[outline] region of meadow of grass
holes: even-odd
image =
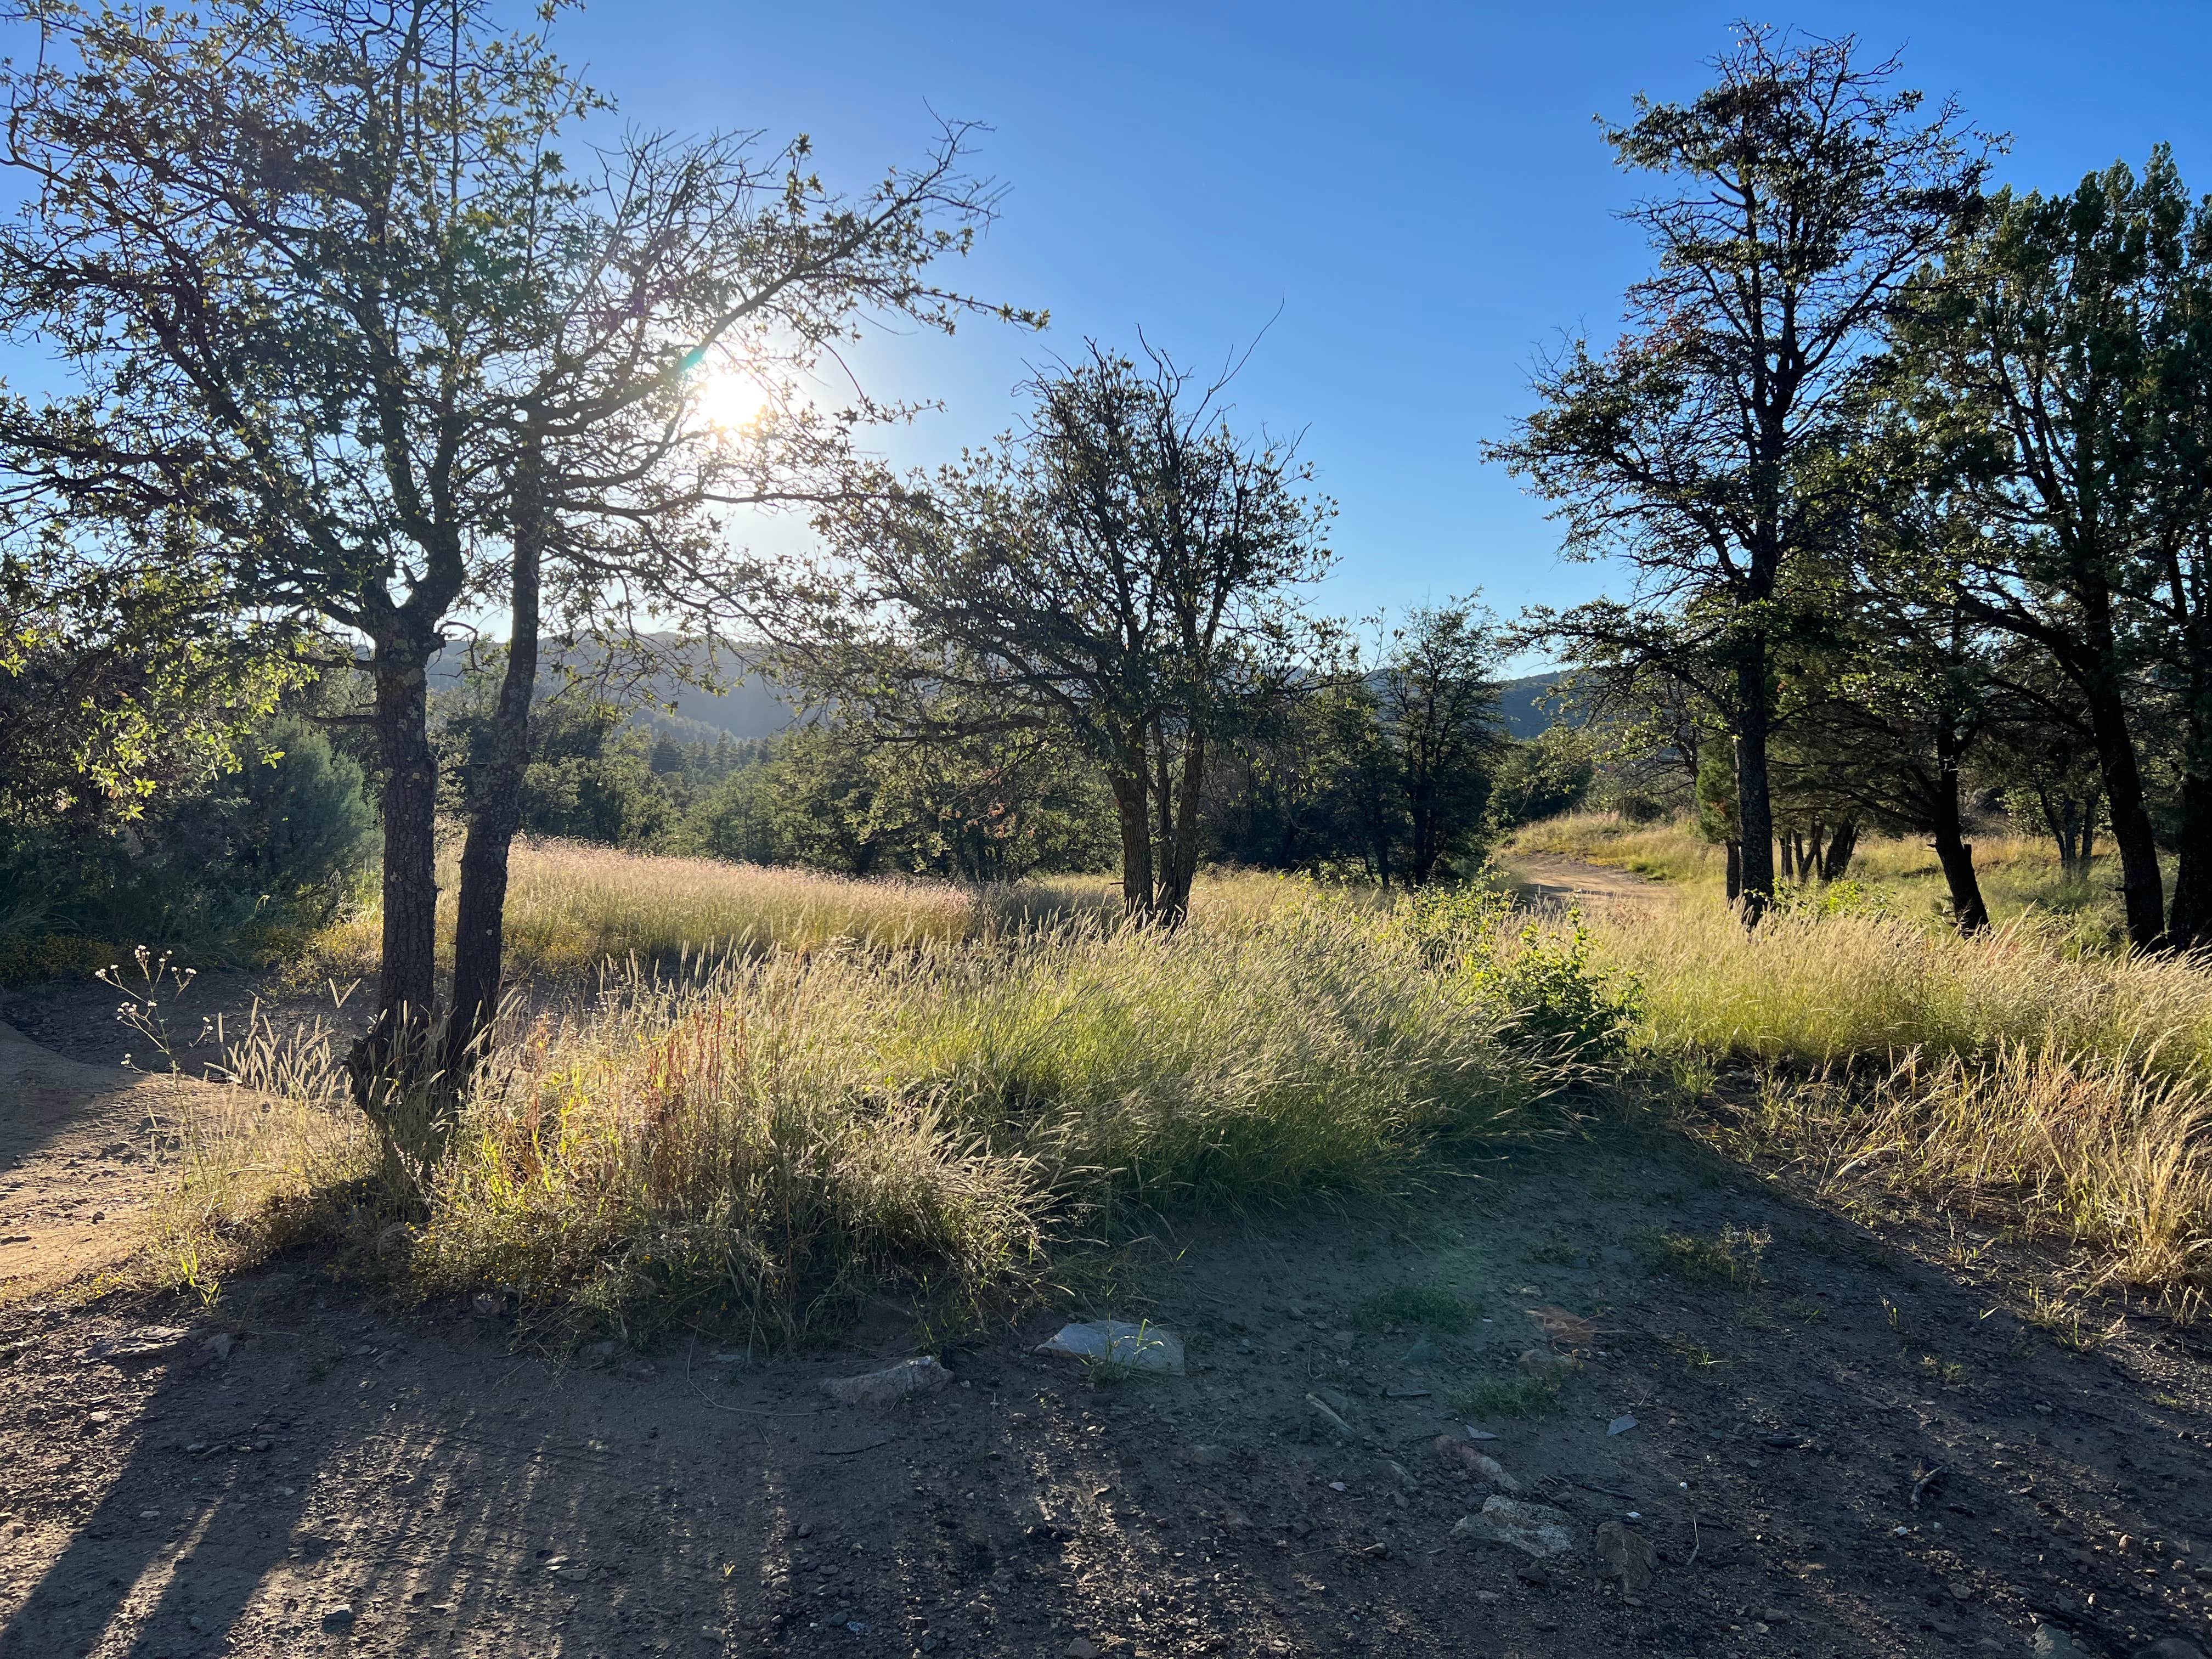
[[[1124,1213],[1187,1205],[1234,1210],[1334,1189],[1374,1190],[1442,1147],[1532,1128],[1540,1102],[1575,1069],[1557,1042],[1523,1032],[1513,963],[1552,962],[1548,945],[1492,906],[1457,918],[1449,953],[1398,915],[1297,883],[1239,879],[1211,884],[1182,930],[1121,927],[1091,914],[956,931],[949,894],[903,885],[847,905],[878,927],[691,958],[679,973],[627,967],[579,1012],[514,1028],[451,1122],[446,1156],[414,1174],[404,1226],[372,1228],[379,1255],[418,1293],[511,1293],[555,1322],[638,1332],[676,1319],[777,1340],[800,1335],[867,1288],[894,1284],[950,1306],[971,1306],[1036,1281],[1073,1243],[1109,1236]],[[265,1038],[240,1058],[241,1087],[292,1103],[259,1120],[244,1111],[211,1130],[192,1186],[164,1237],[168,1258],[215,1255],[297,1214],[302,1182],[251,1172],[301,1158],[301,1111],[335,1126],[311,1150],[326,1195],[363,1191],[379,1160],[356,1130],[335,1069],[270,1070],[282,1049]],[[918,900],[910,926],[894,922],[896,894]]]
[[[2212,963],[2097,945],[2077,912],[2042,906],[2036,896],[2064,892],[2049,854],[2032,842],[1990,838],[1976,848],[2001,926],[1961,939],[1929,905],[1907,902],[1922,850],[1894,841],[1867,847],[1838,903],[1813,889],[1747,930],[1683,849],[1694,840],[1681,826],[1634,826],[1587,815],[1548,827],[1517,844],[1622,863],[1626,847],[1650,869],[1696,872],[1659,903],[1607,907],[1593,927],[1595,956],[1638,986],[1636,1048],[1705,1093],[1718,1067],[1747,1066],[1760,1079],[1756,1109],[1723,1120],[1731,1149],[1782,1151],[1833,1178],[1874,1183],[2080,1245],[2087,1279],[2130,1286],[2177,1308],[2193,1310],[2212,1284]]]
[[[700,957],[812,949],[837,939],[887,946],[973,937],[1058,916],[1108,912],[1117,896],[1103,878],[1040,879],[989,889],[896,877],[860,879],[810,870],[633,853],[580,842],[523,840],[513,848],[507,915],[507,960],[520,978],[589,977],[607,963],[660,964]],[[307,982],[373,975],[378,958],[381,913],[374,901],[309,940],[295,973]],[[458,884],[458,853],[450,849],[441,878],[439,921],[441,951],[449,961]]]
[[[1157,1206],[1237,1208],[1392,1183],[1442,1146],[1531,1129],[1561,1086],[1609,1079],[1622,1097],[1689,1099],[1701,1133],[1741,1157],[1786,1157],[1840,1197],[1875,1186],[2075,1245],[2079,1273],[2193,1311],[2212,1279],[2212,982],[2203,962],[2086,948],[2067,918],[2023,908],[1992,933],[1966,939],[1883,893],[1917,873],[1911,849],[1878,842],[1850,903],[1795,902],[1747,931],[1680,829],[1583,821],[1529,831],[1518,843],[1684,872],[1654,903],[1602,906],[1591,921],[1519,916],[1483,890],[1393,899],[1267,877],[1208,878],[1182,931],[1122,927],[1100,879],[976,890],[539,846],[521,850],[511,922],[523,971],[558,978],[616,959],[568,1012],[511,1020],[481,1084],[453,1111],[447,1155],[410,1176],[398,1207],[327,1047],[258,1034],[240,1056],[240,1104],[192,1131],[190,1180],[165,1218],[161,1255],[173,1281],[204,1280],[267,1241],[335,1226],[417,1293],[509,1293],[556,1325],[640,1331],[676,1319],[788,1340],[885,1284],[967,1307],[1046,1281],[1068,1251]]]
[[[2056,926],[2066,948],[2077,951],[2116,950],[2124,938],[2114,860],[2100,855],[2087,878],[2068,878],[2060,872],[2053,847],[2046,839],[2007,833],[1978,835],[1972,842],[1978,878],[1992,918],[2001,922],[2031,915]],[[1687,822],[1678,818],[1638,823],[1608,811],[1571,813],[1527,826],[1510,837],[1501,850],[1508,865],[1516,851],[1555,854],[1717,894],[1724,886],[1725,867],[1722,849],[1700,839]],[[1948,890],[1931,846],[1919,838],[1868,836],[1858,842],[1848,876],[1855,897],[1878,909],[1937,925],[1948,921]],[[1822,894],[1817,884],[1807,889],[1808,897]]]

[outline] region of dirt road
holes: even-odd
[[[65,1057],[30,1040],[11,1025],[0,1023],[0,1303],[40,1292],[96,1272],[127,1255],[135,1245],[134,1224],[156,1189],[167,1139],[162,1127],[187,1105],[193,1084]]]
[[[1583,902],[1650,903],[1664,896],[1664,886],[1628,872],[1589,863],[1555,854],[1516,851],[1504,858],[1505,868],[1536,900],[1563,903],[1570,900]]]
[[[1032,1352],[1058,1319],[1042,1313],[942,1352],[952,1386],[884,1409],[832,1407],[817,1384],[914,1351],[916,1335],[884,1306],[838,1351],[750,1358],[702,1340],[562,1367],[517,1352],[505,1316],[380,1310],[305,1257],[228,1287],[215,1310],[157,1303],[16,1304],[0,1321],[0,1654],[9,1659],[299,1659],[299,1656],[823,1656],[823,1659],[1163,1659],[1190,1654],[1489,1656],[2026,1654],[2039,1620],[2069,1624],[2088,1652],[2125,1656],[2154,1638],[2205,1639],[2212,1386],[2199,1338],[2140,1320],[2063,1346],[2007,1306],[2021,1263],[1973,1237],[1884,1241],[1658,1130],[1620,1126],[1430,1182],[1402,1199],[1164,1231],[1108,1312],[1154,1320],[1188,1343],[1188,1375],[1117,1379]],[[1505,1485],[1559,1513],[1570,1548],[1545,1562],[1453,1531]],[[1629,1589],[1597,1543],[1606,1523],[1654,1553]],[[1553,1399],[1526,1365],[1561,1369]]]

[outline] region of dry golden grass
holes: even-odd
[[[637,854],[578,842],[522,841],[514,848],[507,912],[508,957],[517,977],[586,976],[609,962],[668,963],[682,957],[816,948],[836,939],[887,946],[975,936],[1057,915],[1109,909],[1115,900],[1105,881],[1088,878],[1028,882],[991,890],[896,877],[859,879],[801,869]],[[295,973],[305,983],[374,974],[378,957],[381,912],[373,904],[316,936]],[[440,946],[449,960],[458,882],[457,857],[441,870]]]
[[[1514,1036],[1513,977],[1435,961],[1390,915],[1304,884],[1242,877],[1209,886],[1190,926],[1174,933],[1074,918],[951,932],[945,893],[917,890],[911,926],[873,911],[880,939],[794,928],[795,904],[778,918],[796,942],[732,951],[668,975],[627,967],[579,1012],[511,1030],[453,1123],[448,1154],[415,1181],[404,1278],[419,1292],[510,1291],[550,1318],[640,1330],[681,1319],[779,1340],[799,1336],[869,1287],[895,1284],[951,1304],[973,1304],[1027,1280],[1073,1237],[1096,1237],[1125,1206],[1235,1208],[1386,1182],[1443,1140],[1519,1131],[1563,1070],[1542,1047]],[[209,1130],[210,1165],[167,1237],[172,1259],[252,1231],[271,1196],[280,1213],[304,1176],[264,1189],[252,1172],[304,1159],[330,1193],[379,1163],[357,1140],[311,1146],[291,1127],[344,1119],[326,1051],[286,1081],[267,1046],[239,1072],[303,1115]],[[1512,961],[1531,949],[1498,915],[1495,944]]]
[[[2114,950],[2124,938],[2109,861],[2100,858],[2088,879],[2068,879],[2059,871],[2054,847],[2040,837],[1992,834],[1974,838],[1974,860],[1985,904],[1999,923],[2032,915],[2057,928],[2045,935],[2070,952]],[[1610,812],[1580,812],[1540,822],[1516,831],[1500,849],[1501,860],[1510,868],[1515,852],[1548,853],[1633,872],[1671,884],[1719,891],[1726,876],[1722,849],[1703,842],[1684,819],[1635,823]],[[1948,890],[1930,846],[1921,838],[1869,836],[1858,842],[1848,875],[1855,900],[1937,927],[1948,926]]]
[[[1819,1165],[2081,1245],[2089,1280],[2127,1285],[2184,1311],[2195,1311],[2212,1283],[2212,968],[2201,959],[2078,951],[2060,926],[2027,916],[1972,939],[1893,915],[1803,912],[1771,915],[1749,931],[1705,892],[1692,890],[1672,902],[1607,912],[1596,927],[1601,957],[1635,976],[1643,989],[1640,1047],[1692,1079],[1724,1062],[1751,1062],[1765,1075],[1762,1111],[1738,1131]]]

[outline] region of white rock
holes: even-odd
[[[1480,1512],[1463,1517],[1452,1529],[1454,1536],[1498,1543],[1516,1548],[1540,1560],[1570,1553],[1574,1547],[1568,1515],[1554,1507],[1493,1495],[1486,1500]]]
[[[845,1404],[884,1405],[911,1395],[939,1389],[953,1381],[953,1376],[929,1355],[902,1361],[876,1371],[844,1378],[825,1380],[821,1386],[831,1398]]]
[[[1036,1350],[1040,1352],[1063,1355],[1131,1369],[1183,1374],[1185,1367],[1184,1348],[1179,1338],[1161,1328],[1110,1320],[1067,1325]]]
[[[1624,1414],[1613,1419],[1608,1425],[1607,1432],[1609,1437],[1620,1435],[1638,1427],[1638,1419],[1632,1415]]]

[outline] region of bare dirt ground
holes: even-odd
[[[165,1139],[161,1126],[172,1118],[190,1085],[66,1057],[35,1043],[11,1027],[0,1024],[0,1302],[60,1285],[122,1259],[135,1247],[132,1223],[155,1191]]]
[[[1648,903],[1658,900],[1665,892],[1663,886],[1631,872],[1589,864],[1560,854],[1534,852],[1516,852],[1507,856],[1507,866],[1528,896],[1540,902],[1563,903],[1570,900]]]
[[[1726,1164],[1662,1124],[1614,1115],[1554,1142],[1433,1177],[1421,1190],[1254,1219],[1166,1222],[1091,1305],[1036,1312],[939,1352],[954,1382],[885,1407],[834,1406],[818,1385],[917,1352],[921,1338],[886,1304],[835,1350],[768,1357],[685,1341],[641,1354],[611,1345],[563,1363],[530,1352],[502,1310],[382,1308],[307,1255],[227,1285],[218,1305],[46,1293],[0,1308],[0,1656],[291,1659],[305,1655],[1048,1659],[1349,1652],[1556,1659],[1598,1655],[2192,1654],[2212,1633],[2212,1340],[2122,1308],[2050,1329],[2022,1298],[2045,1264],[1978,1234],[1867,1227],[1803,1200],[1778,1173]],[[93,1071],[13,1049],[0,1078],[56,1077],[81,1107],[0,1083],[11,1155],[60,1193],[69,1155],[126,1107]],[[1033,1351],[1070,1314],[1150,1319],[1188,1343],[1186,1376],[1097,1372]],[[1547,1561],[1452,1532],[1504,1484],[1563,1514],[1571,1547]],[[1651,1572],[1625,1585],[1618,1562],[1646,1545]],[[1562,1371],[1555,1397],[1531,1383],[1530,1367]]]

